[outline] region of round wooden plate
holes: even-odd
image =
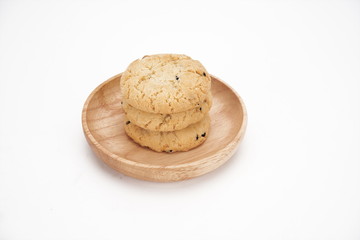
[[[90,95],[85,103],[82,114],[82,123],[84,132],[87,140],[92,149],[98,157],[111,167],[123,174],[144,180],[160,182],[166,182],[183,180],[193,178],[209,172],[224,164],[233,154],[244,135],[247,121],[247,116],[244,104],[236,92],[218,78],[212,76],[212,83],[213,105],[210,112],[211,122],[211,126],[207,140],[202,145],[187,152],[163,153],[159,153],[140,146],[131,140],[124,131],[123,126],[123,121],[124,113],[121,106],[120,86],[119,81],[122,74],[118,74],[98,86]]]

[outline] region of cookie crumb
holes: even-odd
[[[205,132],[200,136],[205,137],[206,136],[206,132]]]

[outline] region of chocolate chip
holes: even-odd
[[[203,72],[203,76],[206,76],[206,74],[207,73]]]
[[[198,133],[196,136],[196,140],[200,139],[199,138]]]
[[[206,132],[205,132],[200,136],[205,137],[206,136]]]
[[[123,104],[122,100],[121,103],[122,104]]]
[[[200,111],[202,111],[202,107],[200,107]]]
[[[176,76],[176,80],[179,80],[179,78],[180,77]]]
[[[170,153],[174,151],[172,150],[168,150],[169,153],[170,151]]]
[[[126,121],[126,125],[127,125],[131,123],[130,121]]]

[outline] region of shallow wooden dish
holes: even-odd
[[[158,153],[146,148],[144,148],[133,142],[125,133],[123,127],[123,121],[124,113],[121,107],[120,85],[119,83],[121,74],[118,74],[98,86],[90,95],[85,103],[82,114],[82,123],[84,132],[87,140],[92,149],[98,157],[111,167],[123,174],[144,180],[162,182],[178,181],[193,178],[209,172],[224,164],[233,154],[244,135],[247,121],[247,116],[244,104],[240,97],[227,85],[216,77],[212,76],[212,83],[213,105],[210,112],[211,124],[208,139],[200,146],[187,152],[165,153]]]

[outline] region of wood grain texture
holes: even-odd
[[[120,86],[119,81],[122,74],[118,74],[100,85],[92,92],[85,103],[82,114],[82,123],[85,136],[92,149],[98,157],[111,167],[123,174],[144,180],[160,182],[166,182],[183,180],[193,178],[207,173],[217,168],[226,162],[233,154],[244,135],[247,121],[247,116],[244,103],[234,90],[217,78],[212,75],[212,83],[213,105],[210,111],[211,122],[211,126],[208,139],[200,146],[187,152],[165,153],[158,153],[146,148],[141,147],[130,139],[126,134],[123,128],[123,123],[124,113],[121,106]]]

